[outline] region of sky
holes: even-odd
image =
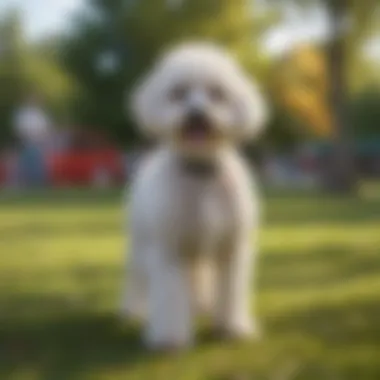
[[[34,40],[64,30],[68,25],[71,13],[83,5],[85,0],[0,0],[0,14],[9,7],[18,7],[23,11],[26,25],[26,34],[29,39]],[[301,42],[306,42],[314,40],[323,40],[326,36],[327,32],[326,15],[319,9],[314,9],[310,13],[300,15],[294,8],[287,6],[284,10],[286,16],[284,23],[267,34],[264,39],[265,48],[272,54],[280,54],[289,49],[295,44]],[[366,54],[372,55],[380,58],[380,44],[376,41],[366,48]]]
[[[265,38],[265,46],[273,54],[281,53],[291,48],[295,44],[303,42],[318,41],[326,39],[328,33],[327,18],[325,13],[321,9],[316,7],[307,12],[300,13],[297,9],[289,5],[283,6],[283,11],[285,16],[283,23],[267,34]]]
[[[16,7],[22,10],[26,26],[25,25],[27,37],[34,40],[47,35],[52,34],[65,28],[68,23],[70,13],[79,7],[83,4],[83,0],[0,0],[0,14],[8,8]]]

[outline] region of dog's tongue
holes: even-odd
[[[195,130],[193,131],[192,131],[187,134],[187,138],[193,141],[203,141],[207,139],[208,138],[208,134],[204,131],[200,130]]]

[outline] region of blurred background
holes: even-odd
[[[7,379],[236,379],[380,379],[380,191],[380,2],[376,0],[0,0],[0,379]],[[118,322],[116,314],[124,265],[124,238],[121,194],[141,157],[151,144],[139,136],[126,110],[127,93],[163,49],[188,39],[209,39],[224,45],[259,82],[272,109],[272,118],[263,139],[244,147],[246,155],[261,178],[266,203],[258,276],[257,307],[266,334],[262,342],[232,349],[202,337],[202,349],[177,360],[152,358],[139,347],[137,331]]]

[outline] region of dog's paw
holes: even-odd
[[[143,343],[147,349],[154,352],[171,353],[177,353],[185,351],[192,347],[193,343],[190,339],[186,339],[183,337],[177,337],[177,340],[174,336],[169,337],[161,336],[159,337],[146,334],[143,339]]]
[[[123,304],[120,309],[119,312],[119,316],[121,320],[125,320],[129,321],[143,323],[146,319],[146,311],[141,306],[137,307],[138,306],[127,304]]]
[[[175,344],[167,343],[161,343],[163,344],[151,345],[146,345],[146,347],[149,351],[160,354],[164,354],[173,355],[181,353],[187,351],[190,347],[186,345]]]
[[[250,323],[244,323],[219,326],[215,329],[214,336],[218,339],[229,341],[241,341],[260,340],[262,336],[261,330],[253,323],[249,322]]]
[[[145,340],[144,342],[146,347],[149,351],[166,354],[173,354],[180,353],[186,351],[191,348],[191,344],[187,342],[165,341],[149,341]]]

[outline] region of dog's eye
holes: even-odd
[[[185,85],[177,85],[171,89],[169,95],[169,99],[174,102],[180,102],[185,100],[187,96],[189,90],[187,86]]]
[[[209,96],[212,101],[216,103],[221,103],[226,101],[227,97],[227,95],[224,89],[221,87],[217,85],[214,85],[209,87]]]

